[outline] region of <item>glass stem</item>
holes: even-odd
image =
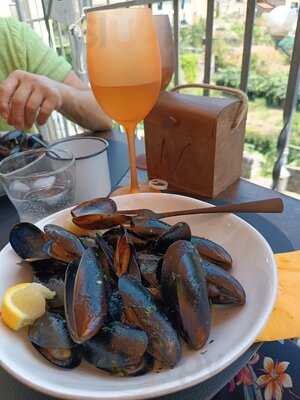
[[[130,188],[130,193],[135,193],[139,192],[139,187],[137,175],[136,160],[135,139],[135,133],[136,125],[131,125],[133,126],[128,126],[127,125],[126,130],[128,145],[129,156],[130,168],[131,181]]]

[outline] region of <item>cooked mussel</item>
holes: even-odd
[[[64,291],[65,285],[64,280],[64,276],[60,275],[35,274],[33,276],[33,282],[39,283],[56,293],[55,297],[51,300],[48,300],[47,304],[50,309],[64,308]]]
[[[190,241],[191,239],[191,232],[190,228],[188,224],[184,222],[179,222],[172,226],[165,232],[161,235],[160,235],[156,241],[154,246],[154,250],[161,252],[159,253],[164,253],[168,248],[171,244],[179,240],[185,240]]]
[[[206,342],[210,333],[211,323],[211,315],[204,270],[202,264],[201,259],[191,242],[185,241],[177,241],[169,247],[164,257],[161,273],[161,291],[166,303],[170,308],[172,317],[181,331],[185,339],[190,346],[195,349],[201,348]]]
[[[241,305],[245,304],[246,300],[246,295],[244,290],[240,283],[229,273],[218,266],[213,264],[206,260],[203,260],[203,268],[205,272],[206,278],[208,285],[208,292],[209,296],[213,303],[218,304],[232,304]]]
[[[137,255],[141,273],[143,278],[147,283],[150,287],[154,287],[158,288],[159,286],[159,280],[160,270],[162,263],[162,257],[159,255],[151,253],[143,252],[139,252]]]
[[[176,332],[167,318],[158,308],[155,301],[150,293],[139,281],[128,275],[124,275],[119,278],[118,284],[123,303],[124,312],[127,322],[132,326],[138,327],[147,333],[149,342],[147,351],[156,359],[160,361],[165,365],[170,367],[174,367],[180,359],[181,351],[181,347],[179,339]]]
[[[23,222],[15,225],[12,229],[10,233],[9,240],[12,247],[17,254],[24,260],[43,259],[47,258],[47,254],[44,252],[43,248],[45,241],[45,236],[43,232],[36,226],[30,223]]]
[[[59,226],[50,224],[49,225],[45,225],[44,229],[47,240],[43,248],[46,253],[51,257],[58,260],[65,262],[70,262],[79,259],[83,253],[85,249],[85,247],[77,236],[71,232]]]
[[[111,246],[114,248],[116,248],[117,243],[119,239],[124,233],[124,229],[121,227],[115,227],[117,228],[112,228],[106,231],[102,236],[105,241]],[[140,237],[135,234],[129,229],[127,229],[127,233],[128,237],[137,250],[142,250],[148,247],[148,242],[147,240]]]
[[[141,281],[141,275],[136,253],[135,249],[133,245],[130,241],[127,234],[125,229],[123,235],[119,239],[117,243],[114,259],[114,269],[118,277],[122,276],[122,275],[127,273],[137,279]]]
[[[66,272],[65,283],[65,312],[69,331],[72,338],[76,343],[81,343],[96,335],[105,322],[107,314],[107,301],[106,297],[104,275],[102,267],[93,249],[89,248],[83,252],[80,261],[74,261],[70,263]]]
[[[135,329],[118,322],[114,322],[101,329],[101,331],[93,338],[83,344],[83,355],[86,360],[98,368],[112,373],[121,376],[137,375],[146,372],[145,354],[148,344],[148,338],[146,333],[141,330]]]
[[[144,239],[156,239],[170,229],[170,225],[160,220],[143,215],[138,215],[134,217],[133,216],[129,230],[129,231],[140,237]]]
[[[128,223],[131,221],[131,217],[124,214],[115,213],[113,214],[94,214],[82,215],[77,217],[73,217],[72,221],[76,225],[82,229],[93,230],[109,229],[110,228]]]
[[[46,312],[42,317],[35,321],[35,322],[29,329],[28,335],[31,342],[36,349],[49,361],[56,366],[69,369],[74,368],[80,364],[81,360],[80,354],[78,348],[71,338],[68,331],[65,319],[59,313]]]
[[[107,296],[109,296],[112,292],[112,287],[115,286],[116,277],[114,269],[114,252],[112,247],[104,240],[102,236],[96,234],[96,238],[95,240],[97,247],[97,253],[104,273],[104,277],[106,282]]]
[[[200,237],[193,236],[191,240],[194,246],[197,250],[199,252],[200,256],[214,263],[219,265],[226,270],[229,270],[232,266],[232,258],[228,252],[220,245],[208,239]]]
[[[113,199],[107,198],[96,198],[94,199],[82,202],[75,207],[71,210],[71,213],[73,217],[78,217],[86,215],[95,214],[112,214],[116,212],[117,210],[117,206]]]

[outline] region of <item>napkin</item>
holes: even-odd
[[[257,338],[257,341],[270,341],[300,337],[300,251],[294,251],[275,255],[278,271],[278,279],[279,283],[277,301],[270,317],[261,333]]]

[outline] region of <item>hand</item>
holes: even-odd
[[[25,130],[31,128],[35,121],[40,125],[44,125],[53,111],[58,110],[62,107],[62,95],[59,89],[59,83],[43,76],[30,73],[24,71],[16,70],[10,74],[8,78],[0,83],[0,114],[8,123],[20,130]]]

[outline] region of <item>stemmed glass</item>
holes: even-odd
[[[161,59],[161,69],[162,73],[161,84],[161,90],[165,90],[170,83],[175,70],[175,50],[172,29],[168,15],[155,15],[153,17],[156,30],[158,37],[160,49]]]
[[[173,76],[175,69],[175,49],[172,31],[172,29],[168,15],[154,15],[153,17],[156,30],[158,37],[160,50],[161,60],[161,71],[162,75],[161,82],[161,91],[167,88]],[[137,156],[137,168],[144,170],[147,170],[146,157],[144,153]]]
[[[131,181],[130,187],[118,189],[117,194],[133,193],[148,190],[138,184],[136,165],[135,140],[135,130],[138,123],[143,120],[153,107],[159,94],[161,85],[161,66],[159,45],[151,10],[147,8],[127,8],[114,10],[92,11],[87,13],[87,59],[89,76],[93,92],[99,104],[108,115],[124,127],[128,140]]]

